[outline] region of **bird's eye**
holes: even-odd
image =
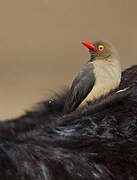
[[[99,45],[98,48],[99,51],[103,51],[104,50],[104,46],[103,45]]]

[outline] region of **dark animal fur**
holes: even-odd
[[[0,180],[136,180],[137,178],[137,66],[134,66],[123,72],[121,85],[120,85],[119,89],[123,89],[129,86],[129,89],[118,93],[112,92],[108,95],[75,111],[70,114],[66,115],[62,113],[67,92],[53,99],[42,103],[36,111],[28,112],[25,115],[13,120],[2,122],[0,122]]]

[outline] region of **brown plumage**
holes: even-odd
[[[118,59],[118,55],[116,50],[115,49],[110,43],[101,41],[97,41],[92,44],[90,42],[84,41],[83,44],[87,47],[89,48],[90,56],[91,54],[91,59],[87,62],[76,76],[72,83],[68,96],[66,99],[64,107],[64,113],[67,113],[72,111],[76,109],[80,104],[84,104],[87,101],[93,101],[105,95],[111,91],[112,90],[118,87],[119,84],[121,79],[121,72],[120,63]]]

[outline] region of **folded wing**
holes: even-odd
[[[92,89],[94,85],[95,81],[94,73],[93,68],[94,70],[94,66],[92,62],[88,62],[81,70],[77,75],[74,80],[73,79],[72,85],[69,92],[68,93],[64,106],[64,113],[68,113],[75,110],[87,96]]]

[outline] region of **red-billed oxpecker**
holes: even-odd
[[[82,44],[88,48],[91,56],[90,60],[84,65],[73,81],[64,105],[64,113],[68,113],[75,110],[79,105],[84,104],[84,103],[89,101],[93,101],[105,95],[111,91],[118,87],[121,79],[121,70],[120,63],[118,57],[117,51],[115,49],[110,43],[99,40],[100,41],[95,41],[93,44],[87,41],[83,41]]]

